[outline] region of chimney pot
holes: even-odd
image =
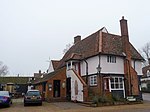
[[[150,66],[150,58],[148,58],[148,62]]]
[[[41,70],[39,70],[39,74],[41,74]]]
[[[81,36],[80,35],[76,35],[78,36],[74,37],[74,44],[75,44],[81,41]]]

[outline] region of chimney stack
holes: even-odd
[[[75,44],[81,41],[81,36],[80,35],[76,35],[78,36],[74,37],[74,44]]]
[[[123,46],[123,51],[126,55],[128,59],[131,58],[130,44],[129,40],[128,29],[127,20],[123,18],[125,17],[123,15],[122,18],[120,21],[121,34]]]
[[[123,15],[121,21],[120,19],[121,32],[121,36],[128,36],[128,31],[127,20],[124,19],[124,17]]]
[[[41,74],[41,70],[39,70],[39,74]]]
[[[150,58],[148,58],[148,62],[150,66]]]

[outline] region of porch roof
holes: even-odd
[[[63,68],[56,70],[55,71],[45,75],[44,76],[43,78],[40,78],[33,81],[32,84],[39,84],[45,82],[46,82],[51,78],[61,73],[62,72],[66,71],[66,67],[63,67]],[[64,75],[66,75],[65,73]]]

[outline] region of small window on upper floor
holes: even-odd
[[[116,56],[112,56],[108,55],[107,58],[107,62],[110,63],[116,63]]]

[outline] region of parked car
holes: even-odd
[[[0,105],[10,106],[12,103],[11,97],[9,93],[9,91],[0,91]]]
[[[25,106],[29,104],[37,104],[42,105],[42,98],[39,90],[28,90],[26,94],[24,96],[24,106]]]

